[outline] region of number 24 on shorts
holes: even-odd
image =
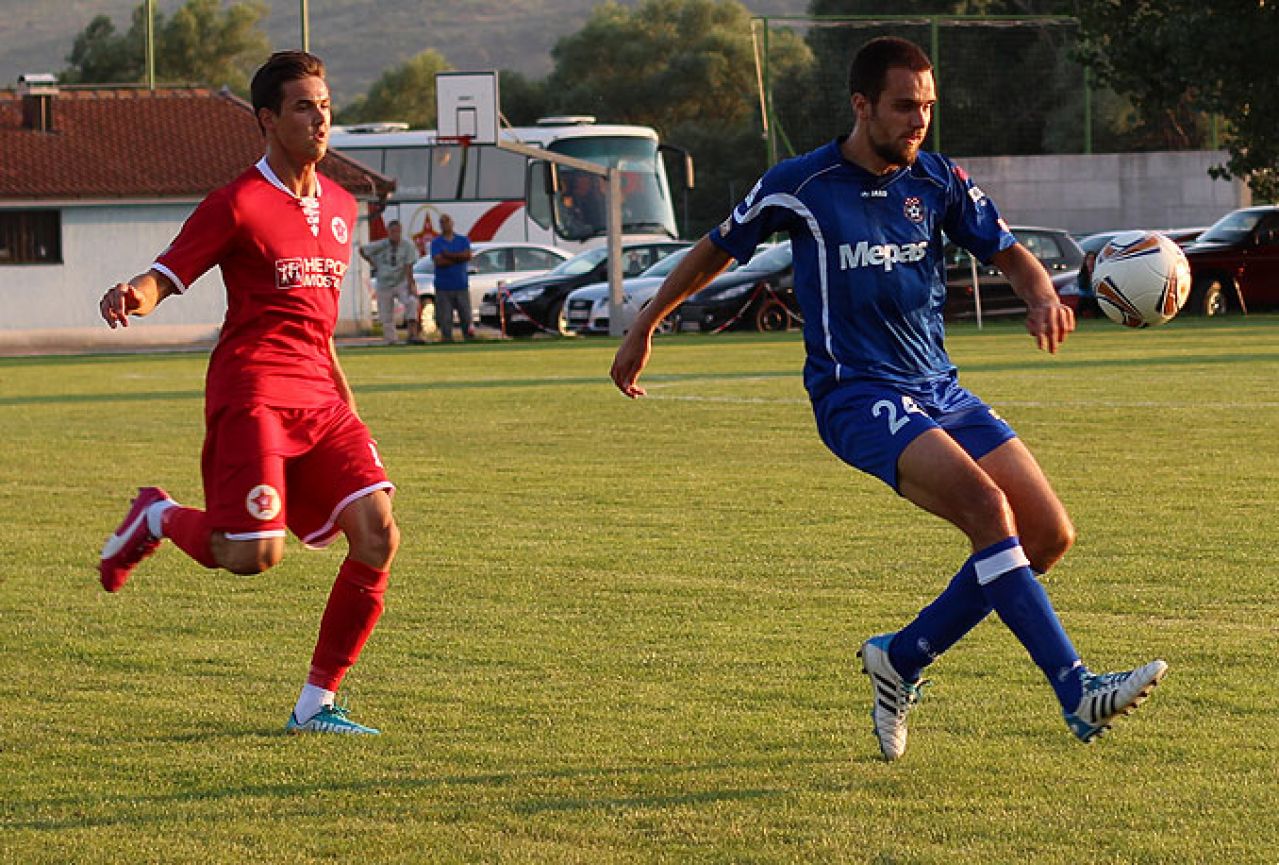
[[[922,413],[922,411],[912,398],[908,396],[901,396],[900,415],[898,406],[893,402],[887,399],[880,399],[872,405],[871,414],[876,418],[886,415],[888,429],[891,435],[896,435],[909,421],[908,414],[912,412]]]

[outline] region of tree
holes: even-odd
[[[1205,115],[1221,117],[1228,162],[1215,170],[1216,176],[1246,179],[1254,194],[1262,200],[1279,200],[1279,79],[1266,59],[1279,41],[1279,4],[1262,0],[1232,0],[1226,3],[1204,4],[1195,0],[1135,0],[1121,4],[1106,0],[1078,0],[1082,29],[1081,57],[1093,66],[1100,81],[1131,97],[1143,117],[1163,116],[1177,128],[1203,123]]]
[[[259,0],[240,1],[222,10],[219,0],[189,0],[166,21],[161,12],[155,15],[155,68],[158,81],[200,82],[215,86],[227,86],[241,95],[247,95],[249,75],[270,51],[270,41],[260,26],[268,8]],[[133,12],[129,32],[120,35],[109,18],[97,15],[77,37],[60,78],[67,83],[136,83],[145,77],[145,4],[140,4]]]
[[[355,123],[379,121],[403,121],[415,128],[435,129],[437,112],[435,77],[437,73],[453,69],[444,56],[434,49],[429,49],[416,55],[405,62],[386,71],[370,88],[367,94],[358,98],[337,115],[341,123]]]
[[[697,186],[689,200],[690,219],[683,232],[692,237],[720,222],[731,205],[730,194],[743,195],[766,166],[766,152],[762,141],[750,12],[737,0],[645,0],[632,9],[610,1],[595,7],[583,29],[558,41],[551,54],[556,62],[547,84],[548,109],[558,113],[593,114],[602,121],[652,125],[665,140],[689,148],[697,162]],[[771,33],[774,76],[786,77],[806,68],[812,57],[802,41],[788,30]]]

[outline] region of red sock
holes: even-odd
[[[218,564],[214,558],[211,546],[212,531],[207,526],[207,514],[200,509],[178,506],[165,511],[162,521],[162,531],[175,545],[198,563],[208,568],[217,568]]]
[[[348,558],[343,563],[332,589],[323,615],[316,647],[313,655],[308,683],[335,692],[347,670],[354,664],[385,607],[383,599],[389,573]]]

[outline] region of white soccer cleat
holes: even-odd
[[[874,701],[871,710],[874,729],[883,757],[890,762],[899,759],[906,749],[908,732],[906,716],[921,697],[926,681],[909,683],[893,668],[889,659],[888,648],[894,634],[888,633],[869,638],[857,653],[862,662],[863,672],[869,676],[872,684]]]
[[[1079,705],[1074,712],[1063,712],[1066,722],[1074,734],[1084,743],[1088,743],[1106,731],[1117,718],[1130,714],[1145,701],[1167,672],[1169,666],[1162,660],[1156,660],[1130,671],[1101,674],[1085,673],[1082,682],[1083,692]]]

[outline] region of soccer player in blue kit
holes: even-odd
[[[725,221],[700,241],[671,274],[620,345],[610,373],[616,385],[629,398],[645,395],[637,381],[650,356],[655,325],[735,259],[746,262],[759,242],[780,231],[792,237],[796,291],[804,319],[805,381],[821,438],[841,460],[880,479],[921,509],[949,521],[967,536],[973,552],[938,597],[901,630],[867,638],[858,652],[873,687],[872,720],[884,759],[897,760],[907,748],[907,714],[919,699],[922,670],[995,610],[1054,688],[1070,731],[1087,743],[1142,702],[1168,670],[1162,659],[1120,673],[1094,674],[1084,666],[1037,579],[1063,556],[1076,537],[1072,522],[1035,459],[1007,423],[962,386],[944,347],[943,308],[946,297],[942,233],[1002,271],[1028,307],[1026,326],[1040,348],[1054,353],[1074,327],[1073,312],[1061,303],[1044,268],[1011,234],[992,203],[955,162],[921,149],[936,99],[931,61],[917,45],[885,36],[864,44],[850,66],[849,87],[855,123],[851,134],[771,168]]]

